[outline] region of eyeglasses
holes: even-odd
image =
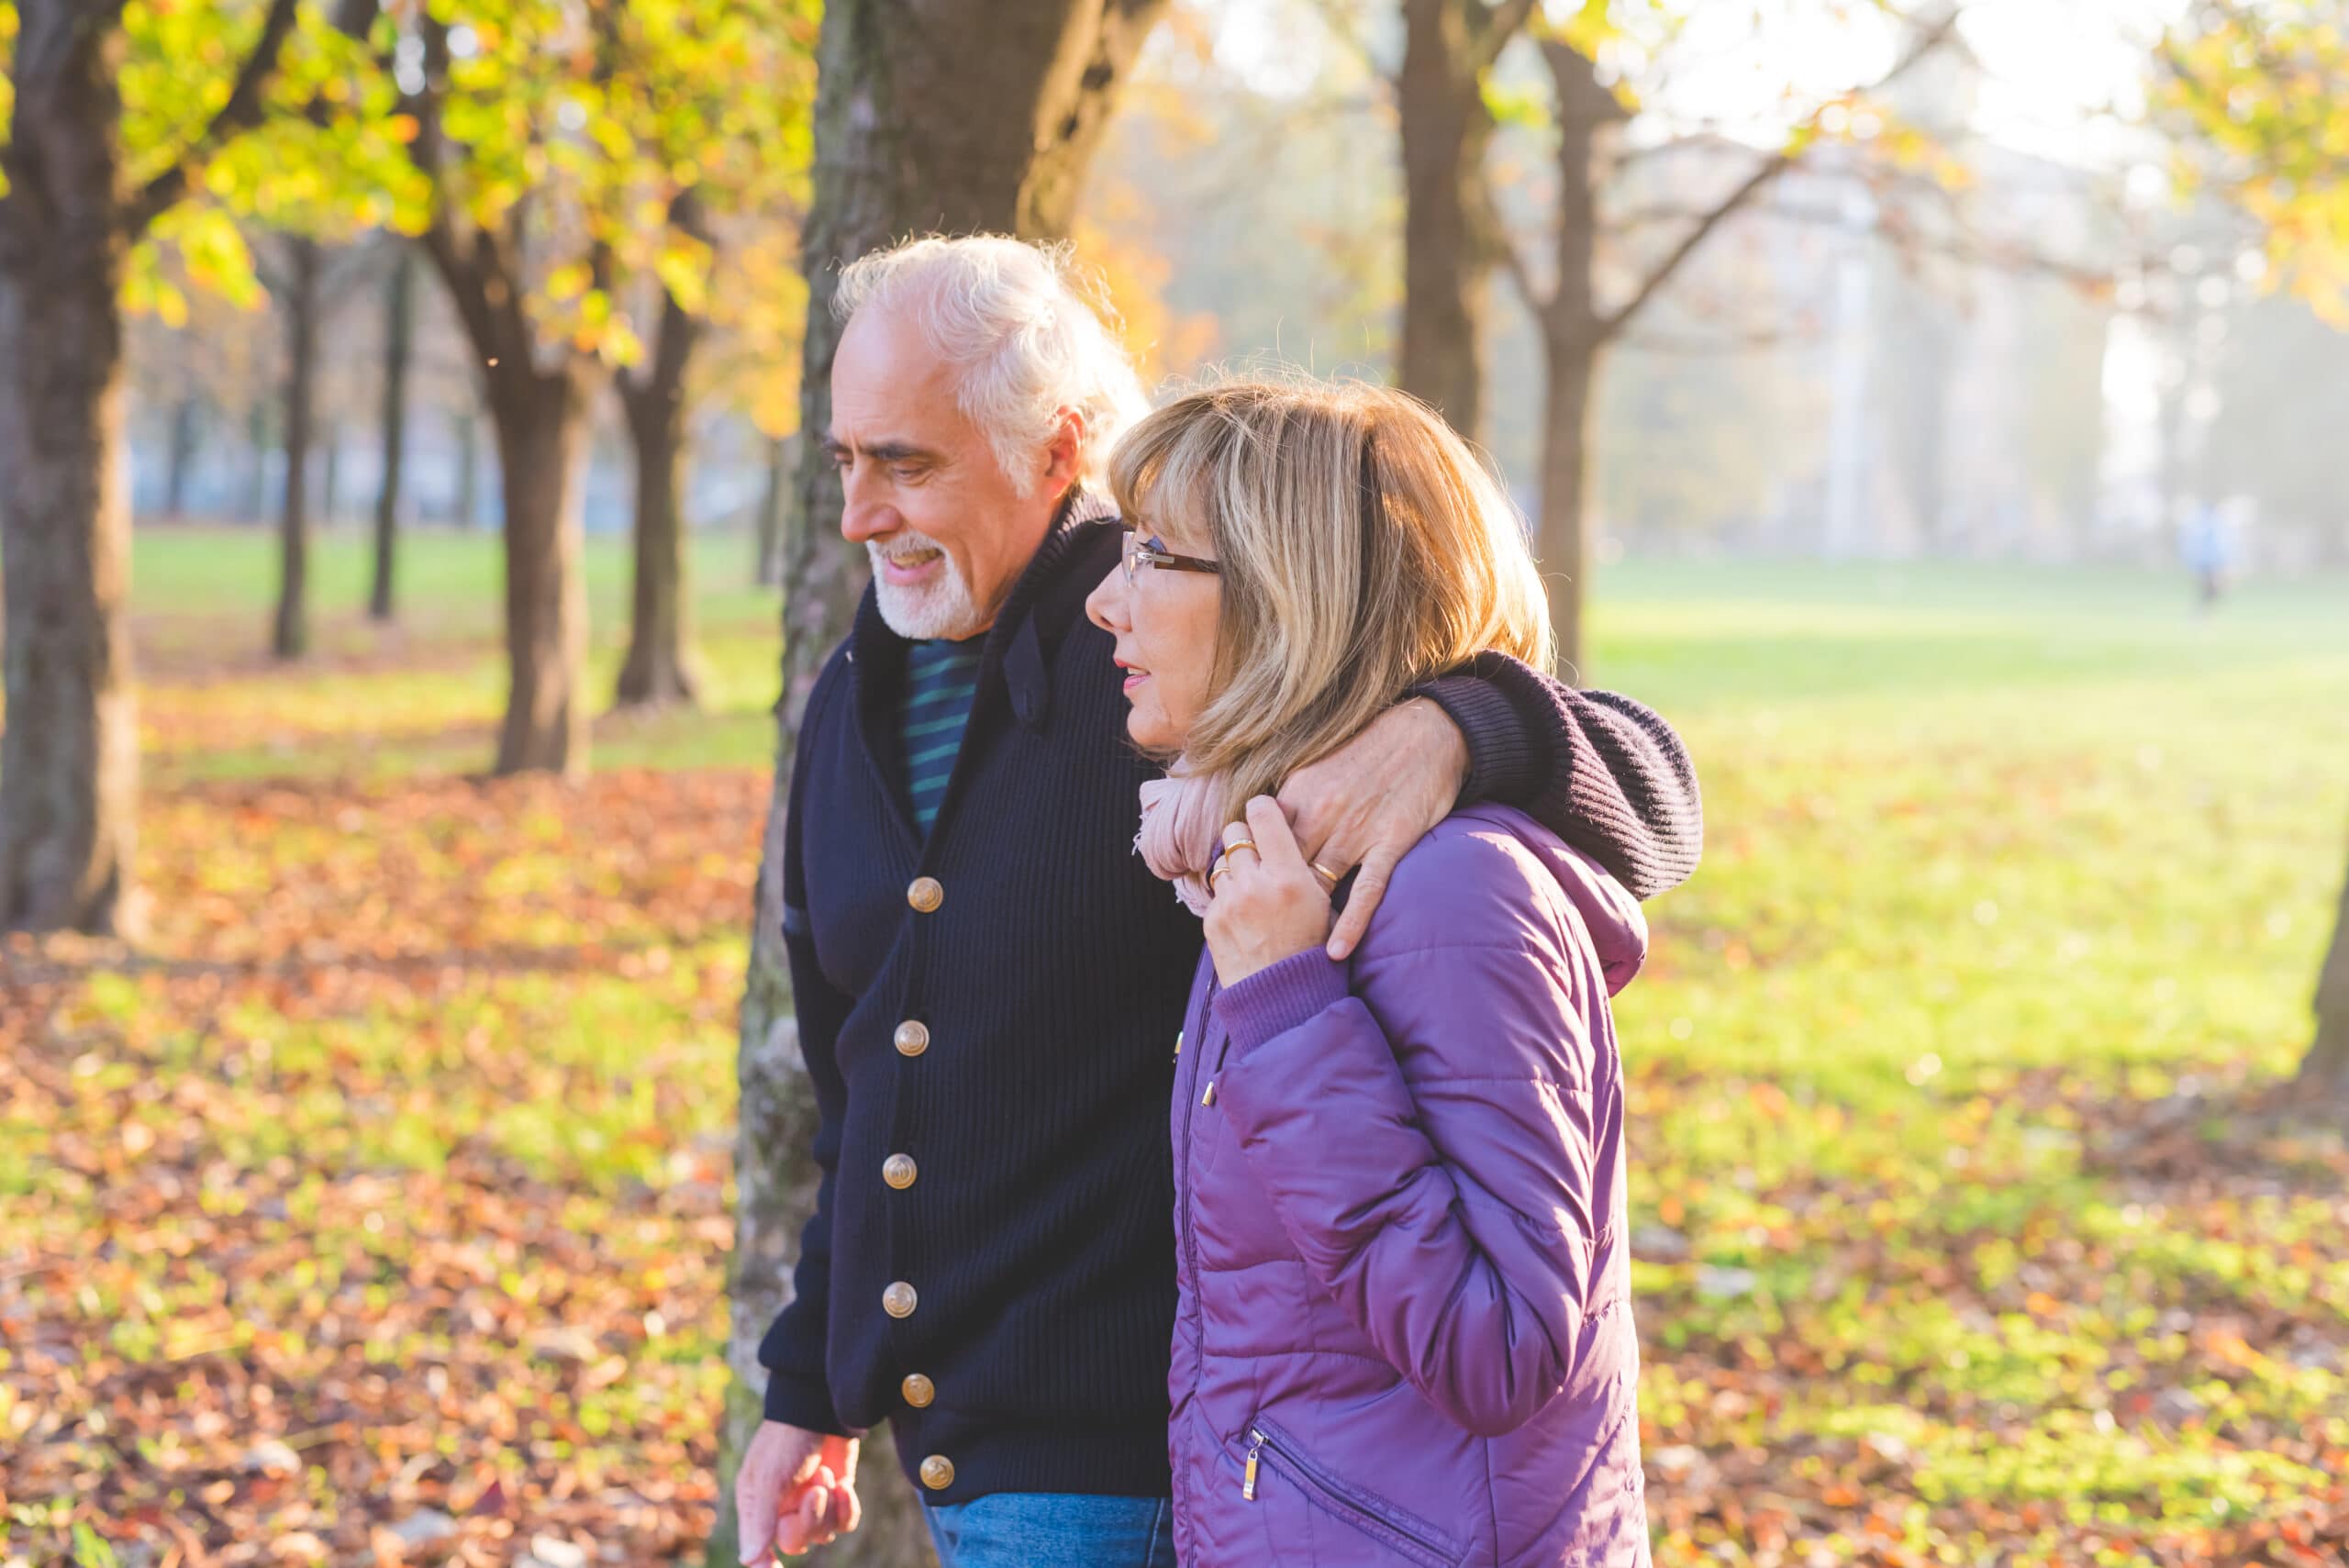
[[[1139,571],[1145,566],[1220,575],[1220,562],[1208,559],[1181,555],[1166,550],[1154,537],[1144,539],[1135,528],[1129,526],[1124,530],[1126,538],[1123,558],[1124,572],[1129,587],[1135,584]]]

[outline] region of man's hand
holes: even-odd
[[[796,1555],[856,1529],[862,1510],[853,1482],[858,1455],[857,1440],[809,1431],[774,1421],[763,1421],[744,1455],[735,1480],[740,1560],[745,1564],[763,1563],[773,1551]]]
[[[1358,865],[1362,871],[1326,945],[1331,960],[1348,958],[1366,930],[1397,862],[1420,838],[1452,812],[1466,777],[1469,758],[1464,737],[1437,704],[1419,697],[1389,710],[1348,745],[1290,775],[1277,794],[1306,860],[1326,875],[1341,880]]]

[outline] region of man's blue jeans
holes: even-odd
[[[1080,1495],[1008,1493],[986,1495],[962,1504],[924,1507],[942,1568],[1176,1568],[1170,1499]]]

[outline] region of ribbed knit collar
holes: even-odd
[[[1097,497],[1080,486],[1071,491],[1040,548],[1007,597],[988,636],[989,651],[999,651],[1031,617],[1039,622],[1038,630],[1047,636],[1057,634],[1081,607],[1096,584],[1067,582],[1068,568],[1089,550],[1099,537],[1100,527],[1117,519],[1116,506],[1108,497]]]

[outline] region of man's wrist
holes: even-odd
[[[1521,714],[1495,683],[1475,674],[1457,673],[1438,678],[1412,689],[1408,696],[1432,702],[1451,722],[1462,743],[1467,760],[1457,803],[1463,805],[1489,800],[1518,805],[1530,797],[1538,769],[1532,737]]]

